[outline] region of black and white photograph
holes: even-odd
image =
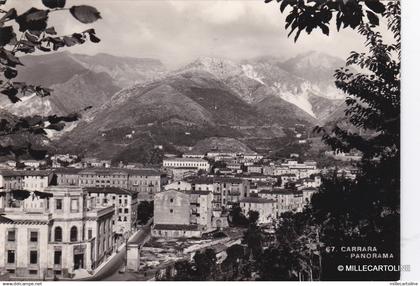
[[[93,283],[100,281],[374,281],[401,283],[405,272],[413,274],[417,269],[402,259],[402,245],[418,240],[419,233],[404,241],[401,213],[401,150],[401,2],[397,0],[0,0],[0,280],[7,285],[16,281]]]

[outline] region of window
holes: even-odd
[[[88,239],[91,239],[92,237],[92,229],[88,229]]]
[[[170,200],[170,203],[174,203],[172,202],[174,201],[172,197]]]
[[[127,208],[125,208],[124,211],[124,213],[127,213],[125,214],[129,213],[129,209]]]
[[[173,209],[170,209],[170,213],[173,213]]]
[[[55,200],[56,204],[56,210],[62,210],[62,199],[57,199]]]
[[[14,263],[15,263],[15,251],[13,250],[8,250],[7,255],[7,263],[11,264]]]
[[[16,231],[14,230],[9,230],[8,233],[8,241],[15,241],[16,239]]]
[[[126,222],[127,221],[127,217],[124,217],[124,221]]]
[[[30,242],[37,242],[38,240],[38,232],[34,231],[31,231],[30,234]]]
[[[54,231],[54,237],[56,242],[61,242],[62,240],[62,231],[61,227],[56,227]]]
[[[30,251],[30,264],[37,264],[38,262],[38,252],[36,251]]]
[[[78,231],[76,226],[73,226],[70,231],[70,241],[73,242],[77,241],[78,239]]]
[[[36,270],[29,270],[29,274],[32,275],[37,275],[38,273],[38,271]]]
[[[79,200],[77,199],[72,199],[71,202],[71,212],[78,212],[79,210]]]
[[[59,265],[61,264],[62,254],[62,252],[60,251],[55,251],[54,254],[54,264]]]

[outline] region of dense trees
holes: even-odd
[[[379,25],[379,16],[383,15],[386,11],[386,5],[380,0],[293,0],[276,0],[280,5],[280,10],[282,13],[289,9],[289,14],[287,15],[285,28],[289,30],[289,36],[295,33],[294,39],[296,42],[302,31],[306,31],[309,35],[315,29],[319,28],[325,35],[329,35],[331,22],[335,19],[335,25],[338,31],[341,29],[350,28],[354,29],[366,23],[375,26]],[[266,4],[274,0],[265,0]]]
[[[27,94],[35,94],[40,97],[45,97],[50,95],[53,90],[29,83],[13,80],[17,77],[19,66],[24,66],[19,57],[24,54],[53,52],[66,47],[82,44],[89,40],[95,44],[101,40],[96,36],[94,28],[68,35],[58,36],[54,27],[49,25],[49,14],[54,13],[69,13],[78,21],[85,24],[92,23],[101,18],[100,14],[94,7],[83,5],[66,8],[66,0],[41,0],[46,9],[30,8],[20,15],[14,7],[6,10],[0,8],[0,92],[4,96],[13,103],[21,101],[21,97]],[[47,138],[47,129],[61,131],[64,127],[65,123],[77,120],[79,116],[78,111],[64,116],[53,115],[49,116],[36,115],[24,117],[17,117],[3,110],[0,114],[0,155],[11,155],[17,157],[28,154],[34,157],[42,157],[46,154],[34,142],[41,142]],[[0,4],[1,8],[5,7],[7,0],[1,0]]]
[[[324,0],[319,1],[291,0],[279,0],[282,13],[287,7],[291,8],[286,20],[286,26],[297,40],[302,30],[310,34],[314,28],[319,28],[328,35],[330,23],[334,15],[338,30],[349,27],[355,29],[365,40],[367,52],[352,52],[347,61],[347,66],[335,71],[336,86],[346,94],[346,117],[353,126],[369,131],[369,136],[353,133],[337,125],[331,129],[318,127],[316,131],[322,133],[323,141],[335,150],[347,151],[357,149],[363,152],[363,159],[359,166],[360,171],[356,181],[349,181],[332,173],[324,179],[319,193],[314,195],[311,206],[301,214],[283,214],[279,223],[277,235],[278,245],[265,250],[258,262],[260,279],[293,280],[299,279],[308,280],[314,279],[329,280],[394,280],[399,278],[399,272],[337,272],[337,265],[356,264],[347,254],[340,251],[340,246],[375,246],[378,253],[388,253],[389,259],[359,259],[356,263],[399,265],[400,226],[399,221],[400,168],[400,10],[400,1],[390,1],[385,4],[378,0],[367,1],[361,0],[338,1]],[[387,27],[393,36],[393,43],[386,43],[381,34],[374,27],[379,24],[379,17],[384,17],[387,22]]]
[[[143,225],[147,223],[149,219],[153,217],[154,209],[154,205],[153,201],[141,201],[138,206],[137,215],[137,222]]]

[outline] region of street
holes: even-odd
[[[90,277],[85,280],[120,280],[122,279],[116,279],[120,276],[125,277],[130,277],[130,272],[126,272],[121,274],[118,272],[124,264],[126,259],[126,247],[124,247],[109,261],[96,273],[91,277]],[[150,222],[149,224],[143,227],[143,229],[138,232],[133,238],[137,244],[143,244],[150,234],[151,230]],[[139,273],[134,273],[137,274]]]

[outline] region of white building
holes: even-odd
[[[275,205],[275,201],[271,199],[267,199],[258,197],[248,197],[240,200],[240,206],[244,214],[248,215],[250,211],[255,211],[259,213],[259,217],[258,222],[260,224],[265,224],[270,223],[276,218]]]
[[[195,158],[167,158],[163,160],[163,167],[170,168],[194,168],[200,170],[208,171],[210,170],[210,166],[209,162],[203,159]]]
[[[80,187],[66,187],[56,186],[48,188],[45,192],[30,192],[28,197],[17,202],[11,208],[3,195],[0,200],[0,208],[4,213],[0,218],[0,232],[5,234],[0,237],[0,271],[9,273],[10,278],[28,279],[32,280],[57,277],[62,278],[71,278],[79,268],[88,271],[92,271],[105,259],[106,255],[112,253],[113,239],[111,221],[114,210],[112,206],[99,208],[92,206]]]

